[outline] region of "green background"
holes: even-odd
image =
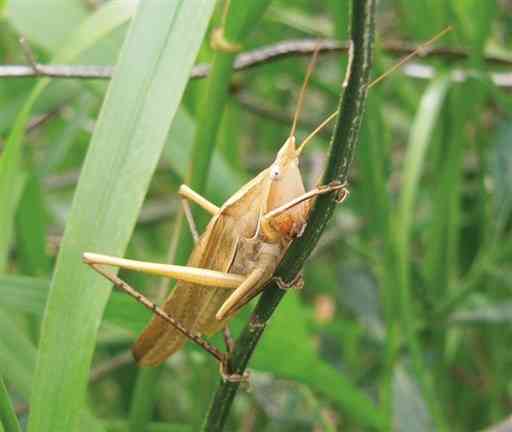
[[[185,181],[218,205],[270,163],[287,136],[308,57],[293,55],[238,72],[230,71],[235,54],[215,54],[208,43],[211,30],[221,24],[222,5],[209,0],[154,0],[137,9],[133,0],[1,0],[0,49],[1,64],[27,64],[18,39],[24,34],[38,62],[52,64],[117,65],[111,85],[103,80],[0,78],[0,374],[6,386],[0,385],[0,419],[6,431],[17,430],[10,407],[12,402],[22,427],[34,432],[67,430],[130,431],[198,431],[219,378],[215,362],[190,344],[158,370],[137,370],[127,351],[151,314],[119,292],[110,293],[108,285],[80,262],[80,253],[87,250],[150,261],[183,263],[192,243],[181,219],[176,190]],[[370,90],[360,143],[352,170],[349,199],[340,206],[305,269],[305,290],[289,293],[270,322],[251,363],[252,375],[249,391],[239,392],[225,430],[258,431],[365,431],[385,418],[383,430],[412,431],[469,431],[489,428],[506,418],[512,409],[512,311],[511,212],[512,206],[511,47],[512,8],[507,1],[455,0],[387,0],[378,3],[374,78],[389,68],[410,49],[450,25],[455,29],[434,46],[441,51],[415,59]],[[314,38],[347,40],[348,1],[232,1],[225,25],[225,36],[247,51],[286,41]],[[346,63],[346,53],[322,53],[307,93],[298,133],[300,140],[336,108]],[[321,174],[330,132],[326,130],[308,146],[300,164],[307,186],[313,188]],[[169,284],[158,279],[122,272],[123,276],[154,299],[161,299]],[[214,64],[209,79],[187,81],[193,62]],[[249,317],[247,309],[233,321],[235,334]]]

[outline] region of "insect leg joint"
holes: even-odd
[[[252,332],[262,329],[266,327],[266,323],[262,321],[259,320],[257,316],[253,315],[250,320],[248,325],[251,331]]]
[[[336,192],[336,195],[335,199],[336,203],[340,204],[346,200],[349,195],[349,191],[347,188],[347,181],[341,182],[337,181],[333,181],[325,185],[318,186],[318,189],[323,193]]]
[[[249,383],[250,375],[248,371],[246,371],[242,374],[230,373],[228,371],[228,365],[226,361],[224,361],[219,363],[219,369],[221,377],[224,382],[237,383]]]
[[[300,272],[289,282],[284,281],[282,278],[277,276],[273,277],[278,287],[283,290],[295,289],[298,290],[303,289],[304,285],[304,281],[302,272]]]

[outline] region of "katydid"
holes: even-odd
[[[136,261],[90,253],[83,253],[83,261],[114,283],[116,287],[126,292],[155,312],[154,318],[139,337],[133,348],[134,356],[140,366],[156,366],[180,349],[189,338],[210,352],[220,363],[224,373],[228,356],[203,339],[201,335],[211,335],[224,328],[237,311],[255,296],[273,276],[274,272],[294,237],[300,236],[306,225],[313,198],[321,194],[332,193],[337,195],[337,201],[342,202],[349,194],[344,184],[335,183],[319,186],[306,193],[299,166],[299,158],[306,143],[338,114],[334,112],[297,146],[295,136],[298,119],[302,109],[305,90],[319,52],[315,51],[307,71],[299,97],[290,133],[271,165],[246,184],[219,208],[183,184],[179,190],[185,213],[196,243],[186,266],[179,266]],[[179,282],[160,308],[115,275],[102,269],[99,265],[108,265],[173,278]],[[202,236],[198,235],[189,206],[189,200],[213,215]],[[448,28],[419,48],[415,52],[419,51],[447,32]]]
[[[274,162],[232,196],[219,208],[183,184],[178,192],[184,201],[184,210],[197,243],[186,266],[178,266],[140,262],[85,252],[83,258],[86,263],[112,281],[116,286],[132,295],[148,307],[156,311],[156,315],[138,339],[133,348],[134,356],[140,366],[156,366],[182,347],[187,338],[194,340],[205,348],[205,342],[198,342],[200,334],[211,335],[222,329],[226,323],[240,308],[256,295],[271,277],[292,239],[303,231],[312,199],[319,194],[338,192],[342,198],[348,194],[343,184],[332,184],[318,187],[306,193],[299,168],[299,157],[302,147],[297,150],[295,135],[298,117],[302,107],[303,95],[316,58],[316,52],[308,69],[300,96],[290,135],[279,151]],[[98,265],[108,265],[178,279],[177,285],[160,310],[148,300],[114,275],[102,270]],[[195,225],[187,201],[193,202],[213,215],[203,234],[197,238]],[[225,356],[210,345],[207,350],[222,362]]]

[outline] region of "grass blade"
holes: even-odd
[[[79,422],[78,412],[84,401],[88,371],[95,343],[96,333],[109,292],[109,284],[81,263],[81,255],[85,250],[99,251],[116,255],[122,254],[130,236],[143,199],[189,76],[191,68],[208,23],[214,2],[210,0],[190,2],[182,0],[173,2],[157,1],[141,3],[124,45],[99,118],[77,189],[53,278],[42,328],[39,354],[35,377],[28,431],[74,430]]]
[[[397,255],[398,259],[397,278],[399,282],[399,290],[402,325],[410,351],[415,371],[432,413],[438,425],[443,431],[443,420],[439,405],[436,400],[430,377],[423,363],[421,348],[415,333],[415,309],[410,290],[410,266],[411,260],[410,247],[414,210],[421,174],[426,160],[425,155],[433,134],[435,125],[449,87],[449,77],[445,76],[432,82],[423,95],[411,132],[404,162],[403,189],[401,194],[395,228],[395,233],[397,240]]]
[[[404,187],[400,199],[398,222],[397,227],[401,227],[397,232],[397,237],[399,244],[399,250],[403,261],[407,260],[409,256],[409,252],[408,248],[414,216],[414,206],[419,185],[420,178],[423,168],[425,160],[425,155],[432,136],[437,117],[441,109],[448,87],[449,81],[449,77],[444,77],[433,82],[425,92],[413,125],[409,140],[409,145],[404,162],[404,168],[403,180]]]

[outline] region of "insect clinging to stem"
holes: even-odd
[[[295,136],[299,117],[303,107],[304,95],[318,55],[317,47],[309,64],[299,96],[290,133],[272,164],[243,186],[220,207],[214,204],[184,185],[179,188],[185,214],[196,243],[186,266],[178,266],[137,261],[86,252],[82,255],[84,262],[111,281],[116,287],[127,293],[154,312],[155,316],[139,337],[132,349],[133,354],[139,366],[156,366],[180,349],[189,338],[218,359],[224,379],[239,380],[243,378],[228,374],[227,365],[228,353],[223,353],[200,335],[211,335],[226,327],[228,321],[242,307],[258,294],[272,276],[288,247],[294,238],[301,235],[307,223],[309,210],[315,197],[321,194],[335,193],[338,202],[344,201],[348,194],[345,184],[337,182],[318,186],[306,193],[299,166],[299,158],[306,144],[337,115],[336,111],[325,120],[297,146]],[[177,279],[177,285],[160,308],[114,274],[103,269],[102,264]],[[202,235],[198,235],[189,205],[189,200],[211,214],[211,219]],[[424,49],[452,28],[447,28],[417,49],[412,54]],[[410,58],[410,54],[390,70],[395,69]],[[382,79],[378,77],[370,86]]]

